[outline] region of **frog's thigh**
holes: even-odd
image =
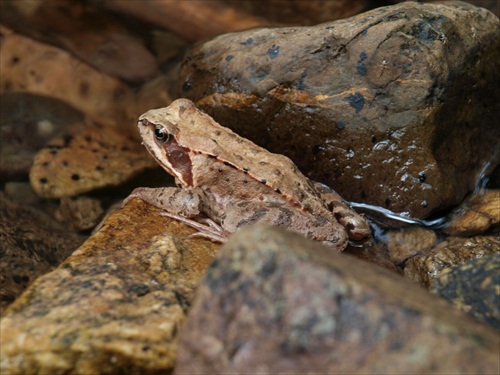
[[[193,188],[180,188],[172,187],[150,188],[142,187],[134,189],[134,190],[126,200],[127,201],[133,198],[139,198],[152,205],[168,212],[190,218],[200,215],[202,211],[202,193],[199,189]]]
[[[223,221],[223,228],[230,232],[234,232],[243,226],[264,222],[296,231],[313,240],[324,241],[334,246],[343,247],[347,244],[348,238],[345,228],[336,221],[316,216],[304,211],[295,209],[285,204],[269,203],[265,202],[244,201],[227,208]]]
[[[359,240],[367,238],[371,235],[371,229],[366,219],[351,208],[337,192],[325,185],[315,182],[315,186],[320,194],[321,198],[326,204],[328,208],[334,215],[341,225],[345,227],[349,235],[349,238],[353,240]]]

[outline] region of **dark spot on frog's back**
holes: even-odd
[[[187,108],[181,105],[179,108],[179,114],[183,114],[185,111],[186,109]]]

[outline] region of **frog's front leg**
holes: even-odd
[[[174,187],[154,188],[149,188],[141,187],[134,190],[124,201],[123,206],[132,199],[138,198],[164,211],[159,215],[167,216],[182,222],[198,230],[199,231],[191,236],[198,236],[207,238],[215,242],[225,242],[227,238],[227,232],[222,229],[218,224],[207,218],[202,217],[207,212],[204,202],[205,195],[202,190],[195,188],[178,188]]]
[[[313,182],[322,199],[339,223],[345,227],[351,240],[358,241],[366,239],[371,236],[371,229],[369,224],[364,217],[353,210],[343,199],[337,192],[327,186],[317,182]]]

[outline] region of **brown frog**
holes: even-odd
[[[174,176],[179,187],[155,188],[136,188],[125,202],[136,197],[165,210],[164,214],[185,222],[199,230],[198,234],[223,243],[227,236],[245,225],[261,222],[265,222],[294,230],[314,240],[320,241],[341,251],[347,246],[348,240],[363,240],[371,235],[370,227],[366,220],[350,208],[337,193],[325,186],[312,182],[302,174],[289,158],[278,154],[274,154],[220,125],[208,115],[198,110],[190,100],[178,99],[166,108],[150,110],[139,118],[138,127],[146,148],[161,166],[169,173]]]

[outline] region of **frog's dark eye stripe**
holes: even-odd
[[[163,126],[159,125],[156,125],[154,130],[154,134],[156,138],[159,142],[165,143],[169,141],[170,139],[170,135]]]

